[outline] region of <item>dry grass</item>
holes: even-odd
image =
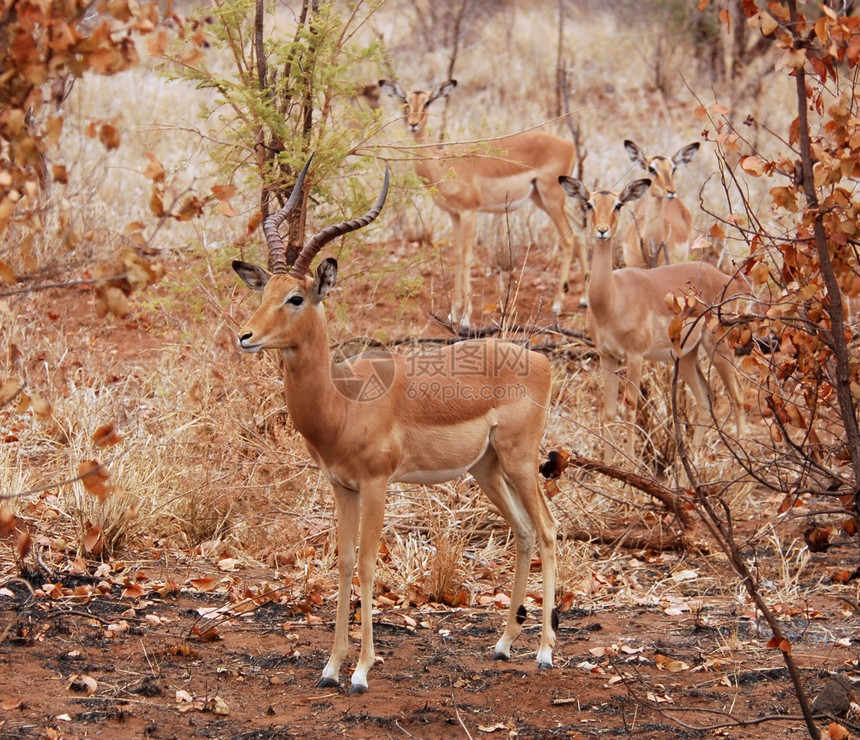
[[[215,558],[225,553],[275,564],[314,545],[319,568],[330,574],[334,556],[332,507],[326,486],[283,410],[277,361],[272,357],[243,357],[235,350],[233,334],[255,301],[236,289],[228,265],[234,236],[244,228],[244,220],[208,215],[200,222],[162,226],[151,246],[169,269],[160,286],[139,297],[130,319],[95,319],[86,293],[31,294],[0,301],[4,344],[0,378],[21,377],[53,406],[50,424],[8,407],[0,408],[0,430],[19,441],[0,445],[3,492],[40,491],[12,501],[11,506],[57,549],[85,555],[84,535],[94,524],[105,532],[105,555],[126,557],[144,547],[170,547]],[[54,215],[65,199],[80,229],[93,235],[75,255],[64,254],[52,239],[50,223],[38,245],[38,264],[87,266],[112,254],[125,242],[124,225],[139,220],[154,229],[147,205],[150,182],[142,175],[150,151],[164,164],[176,188],[205,192],[214,181],[206,153],[208,137],[219,137],[219,118],[199,116],[213,99],[184,84],[167,82],[146,65],[121,77],[79,80],[67,104],[62,151],[74,181],[52,194]],[[620,143],[629,136],[649,150],[671,153],[698,136],[704,124],[693,117],[694,95],[674,76],[670,99],[650,85],[659,27],[631,27],[608,11],[572,13],[566,33],[575,112],[587,149],[585,182],[611,187],[637,176]],[[372,260],[348,251],[341,254],[343,287],[330,298],[329,317],[334,342],[423,336],[433,326],[423,310],[444,307],[448,219],[417,189],[400,212],[383,214],[382,246]],[[554,2],[518,4],[490,16],[456,62],[459,84],[447,116],[449,138],[505,133],[542,124],[564,136],[566,127],[553,119],[555,50],[546,33],[555,27]],[[380,577],[403,591],[419,587],[436,597],[470,587],[510,564],[509,540],[486,525],[486,503],[465,480],[444,488],[393,494],[386,537],[392,555]],[[590,575],[624,571],[617,551],[598,554],[572,536],[618,528],[620,520],[649,527],[648,501],[628,488],[597,477],[567,475],[552,505],[568,538],[561,545],[560,582],[587,601],[606,594]],[[595,360],[563,360],[560,354],[545,445],[595,457],[603,445],[596,428],[601,384]],[[498,244],[535,244],[519,284],[525,286],[549,270],[556,233],[543,213],[527,207],[508,220],[481,216],[482,261],[489,272]],[[411,3],[391,1],[371,24],[390,46],[397,73],[406,85],[441,80],[447,64],[441,48],[419,54],[410,35]],[[650,375],[648,455],[675,481],[663,376]],[[726,211],[711,152],[703,151],[681,175],[687,203],[693,206],[699,188],[709,209]],[[80,483],[60,483],[74,476],[79,460],[106,459],[115,493],[103,504],[85,492]],[[740,477],[712,431],[697,464],[716,480]],[[124,146],[110,154],[85,134],[88,122],[120,117]],[[106,451],[93,449],[93,430],[107,422],[118,427],[123,443]],[[388,100],[380,142],[402,141],[407,135]],[[233,204],[243,214],[258,200],[256,192],[241,192]],[[417,246],[402,239],[405,231],[431,234],[433,242]],[[739,102],[739,108],[768,105],[781,94],[775,85],[765,100]],[[712,96],[703,82],[688,77],[685,84],[703,96]],[[679,48],[665,62],[683,69],[685,56]],[[582,313],[572,314],[565,328],[583,330]],[[643,595],[621,588],[611,598],[635,600]],[[516,320],[526,322],[533,316],[524,301]],[[803,566],[792,551],[782,558],[792,568]],[[430,265],[431,280],[409,279]],[[12,244],[0,253],[12,263],[16,257]],[[13,550],[3,544],[0,556],[10,564]],[[709,220],[697,210],[696,227],[704,229]],[[748,503],[748,486],[737,499],[740,509]],[[791,573],[779,577],[791,589]],[[61,314],[52,319],[52,300]],[[349,288],[364,285],[358,297]]]

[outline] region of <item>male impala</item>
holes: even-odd
[[[457,84],[455,80],[449,80],[435,87],[432,91],[412,90],[406,93],[396,81],[380,80],[379,85],[383,90],[403,103],[405,121],[416,142],[424,145],[415,164],[416,173],[431,189],[435,204],[450,215],[452,223],[452,238],[457,254],[451,320],[465,328],[469,326],[471,307],[470,273],[476,236],[477,212],[504,213],[517,209],[530,199],[550,216],[561,238],[561,259],[553,306],[554,313],[559,314],[562,308],[575,242],[583,278],[587,275],[587,255],[582,241],[574,237],[565,209],[566,198],[558,185],[558,176],[570,174],[575,163],[576,149],[572,142],[543,131],[527,131],[491,140],[484,145],[441,147],[429,145],[427,126],[430,104],[448,95]]]
[[[358,219],[327,227],[307,243],[289,272],[279,229],[300,193],[307,164],[283,209],[267,219],[264,226],[274,274],[270,278],[260,267],[237,260],[232,267],[251,289],[264,291],[260,307],[238,334],[243,351],[279,350],[283,358],[285,395],[288,410],[309,451],[333,487],[338,521],[339,584],[333,649],[318,686],[338,687],[340,667],[347,655],[351,589],[357,544],[361,610],[361,649],[351,680],[351,694],[367,691],[367,673],[374,664],[372,617],[373,576],[381,537],[387,488],[391,482],[437,484],[469,472],[511,525],[516,545],[516,563],[506,628],[495,646],[495,658],[508,660],[512,643],[520,633],[532,549],[537,541],[542,564],[543,588],[543,631],[537,658],[538,667],[550,669],[555,641],[554,614],[556,524],[538,482],[539,446],[546,418],[551,386],[550,365],[544,356],[506,342],[475,340],[408,357],[375,352],[332,366],[322,300],[335,283],[338,265],[333,258],[323,260],[312,278],[306,274],[314,255],[330,240],[369,224],[380,212],[389,186],[387,169],[383,189],[372,211]]]
[[[607,425],[615,420],[619,385],[618,369],[621,361],[626,361],[627,379],[631,389],[630,419],[635,419],[643,360],[673,363],[677,353],[669,334],[670,323],[676,315],[666,302],[667,294],[690,294],[698,296],[706,306],[721,303],[741,292],[742,288],[712,265],[702,262],[667,265],[648,270],[639,268],[612,269],[612,238],[615,232],[619,212],[624,204],[642,198],[650,186],[648,178],[629,183],[620,193],[601,191],[590,194],[579,180],[563,176],[559,181],[567,194],[585,203],[591,219],[595,240],[588,291],[589,308],[586,325],[599,353],[604,384],[603,401],[603,425],[606,436],[604,456],[609,461],[612,449],[607,432]],[[683,328],[678,371],[690,388],[697,402],[700,425],[708,423],[710,404],[709,388],[696,361],[699,345],[706,349],[726,386],[734,411],[738,435],[745,434],[745,418],[734,366],[712,332],[700,320]],[[633,433],[628,435],[626,453],[633,457]],[[703,428],[699,425],[693,439],[700,439]]]
[[[648,157],[635,142],[626,139],[623,144],[630,158],[648,172],[652,182],[647,196],[639,200],[634,208],[633,219],[625,232],[623,240],[623,256],[627,267],[652,267],[679,259],[685,262],[689,257],[689,243],[692,227],[692,218],[688,209],[679,198],[674,181],[674,175],[677,167],[690,162],[700,147],[698,141],[683,147],[671,158],[660,155]]]

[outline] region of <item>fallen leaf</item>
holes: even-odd
[[[96,680],[90,676],[76,674],[71,678],[67,687],[70,690],[79,693],[85,693],[89,696],[93,695],[97,690],[98,684]]]
[[[508,730],[507,726],[503,723],[498,723],[494,725],[479,725],[478,730],[483,733],[487,733],[487,734],[502,730]]]
[[[175,693],[175,702],[193,702],[193,696],[187,691],[183,689],[178,689]]]
[[[215,588],[218,582],[215,578],[211,577],[201,577],[203,578],[191,579],[190,584],[197,590],[203,592],[210,591]]]
[[[227,557],[229,558],[224,558],[218,561],[217,566],[220,570],[225,571],[232,571],[236,569],[238,562],[235,558],[231,558]]]
[[[106,424],[97,428],[93,435],[93,441],[96,446],[101,447],[106,447],[117,444],[122,441],[122,437],[118,434],[112,424]]]

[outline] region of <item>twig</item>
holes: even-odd
[[[694,525],[688,512],[681,504],[681,496],[677,490],[670,489],[644,476],[590,459],[571,454],[569,464],[585,470],[592,470],[627,484],[651,496],[659,501],[672,513],[676,516],[686,530]]]
[[[454,708],[457,719],[459,723],[469,740],[473,740],[472,736],[465,725],[460,715],[458,707],[452,691],[452,704]]]
[[[0,291],[0,298],[9,297],[34,292],[57,288],[66,288],[75,287],[79,285],[91,285],[105,283],[123,279],[127,277],[127,273],[123,273],[118,275],[95,278],[73,280],[53,283],[47,283],[11,290]]]

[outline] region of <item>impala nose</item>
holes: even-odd
[[[609,238],[610,231],[609,227],[596,227],[596,238],[603,240]]]
[[[239,335],[238,340],[241,349],[247,351],[254,352],[258,350],[259,346],[254,344],[253,337],[253,332],[249,331],[245,331]]]

